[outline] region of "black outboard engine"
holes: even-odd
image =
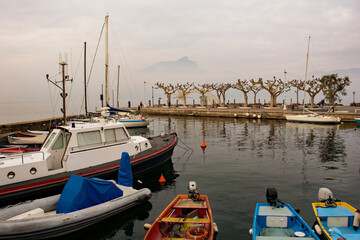
[[[268,202],[270,206],[277,207],[284,207],[282,206],[278,206],[278,203],[282,204],[286,204],[279,199],[278,198],[277,192],[276,188],[267,188],[266,196],[267,200],[267,202]]]
[[[269,206],[276,206],[277,204],[278,197],[276,188],[267,188],[266,195],[267,202],[271,205]]]

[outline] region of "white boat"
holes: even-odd
[[[176,133],[164,134],[154,137],[146,138],[139,136],[130,136],[124,125],[111,119],[99,118],[97,123],[74,122],[69,126],[61,126],[55,129],[50,133],[39,151],[35,152],[13,155],[0,159],[0,201],[2,206],[14,198],[23,198],[27,196],[34,196],[34,193],[41,192],[45,190],[54,189],[60,190],[64,185],[71,175],[77,175],[89,177],[99,176],[103,177],[107,177],[118,169],[122,152],[128,152],[130,156],[134,176],[140,175],[163,164],[171,158],[173,150],[177,143],[177,137]]]
[[[327,116],[311,113],[307,113],[309,114],[290,115],[285,115],[286,118],[288,122],[306,123],[319,124],[339,124],[341,123],[341,119],[338,117],[331,116]]]
[[[331,116],[320,115],[318,114],[305,109],[305,96],[306,92],[307,72],[308,64],[309,52],[310,42],[310,38],[309,36],[307,53],[306,64],[306,68],[304,85],[304,97],[303,114],[294,115],[286,114],[285,115],[286,120],[290,122],[306,123],[319,124],[337,124],[341,123],[341,119],[339,117]],[[306,110],[309,113],[305,113]]]
[[[136,113],[129,110],[118,109],[109,106],[105,108],[102,108],[110,111],[110,116],[114,118],[121,123],[123,123],[126,128],[134,128],[147,127],[149,124],[149,120],[145,115]]]
[[[118,184],[113,181],[108,181],[96,178],[89,179],[74,175],[68,181],[61,195],[56,195],[7,207],[0,210],[0,239],[39,239],[62,236],[92,225],[147,200],[151,197],[151,191],[146,188],[138,190],[132,188],[132,178],[129,154],[123,152],[119,172]]]

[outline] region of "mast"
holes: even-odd
[[[87,109],[87,96],[86,81],[86,42],[84,42],[84,84],[85,100],[85,116],[89,115],[88,114]]]
[[[105,61],[106,59],[105,68],[105,90],[106,106],[110,105],[109,104],[109,100],[108,83],[108,63],[109,59],[108,50],[108,17],[110,16],[106,15],[105,19],[106,25],[106,32],[105,55]]]
[[[310,40],[311,36],[309,36],[308,43],[307,55],[306,60],[306,68],[305,75],[304,90],[304,98],[303,109],[303,113],[305,110],[305,102],[306,88],[307,76],[308,62],[309,54]]]
[[[120,65],[118,65],[118,74],[117,89],[117,108],[119,108],[119,81],[120,69]]]

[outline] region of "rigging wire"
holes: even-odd
[[[75,73],[73,79],[73,81],[75,81],[79,68],[81,59],[83,55],[84,48],[83,46],[83,50],[81,52],[78,62]],[[72,84],[69,92],[69,98],[68,102],[72,102],[71,103],[73,107],[73,109],[77,109],[76,108],[74,101],[72,101],[72,96],[71,98],[72,94],[71,95],[74,84]],[[73,76],[73,69],[72,71],[73,67],[73,64],[71,64],[71,68],[72,74]],[[72,59],[72,50],[71,53],[71,63],[73,62]]]
[[[113,36],[115,43],[117,43],[116,47],[117,47],[120,53],[122,53],[122,55],[126,69],[127,69],[131,80],[130,82],[132,83],[135,90],[135,93],[140,101],[141,97],[139,94],[135,85],[135,82],[131,72],[130,73],[128,65],[127,60],[124,53],[123,52],[119,39],[116,33],[112,27],[112,23],[110,26]],[[125,81],[126,84],[129,90],[130,90],[128,83],[128,81]],[[130,95],[131,97],[131,92]],[[120,57],[121,59],[121,56]]]
[[[86,87],[88,90],[88,87],[91,76],[94,64],[96,56],[100,42],[104,28],[105,24],[105,22],[104,22],[102,27],[98,42],[94,55],[92,63],[90,70],[89,76],[87,80]],[[81,104],[79,114],[81,113],[81,110],[83,107],[85,97],[85,93],[84,93]]]

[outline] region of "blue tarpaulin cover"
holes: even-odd
[[[56,212],[59,213],[67,213],[79,210],[96,205],[103,203],[122,196],[123,195],[123,191],[117,187],[114,183],[104,180],[97,178],[86,178],[74,175],[71,175],[63,190],[58,202]]]
[[[118,109],[110,106],[111,105],[107,105],[108,108],[109,106],[109,110],[112,111],[125,112],[129,112],[129,113],[132,111],[122,109]]]
[[[132,187],[133,182],[133,178],[130,160],[130,156],[129,156],[128,152],[123,152],[121,158],[120,163],[120,167],[118,173],[118,184],[124,186],[128,187]]]

